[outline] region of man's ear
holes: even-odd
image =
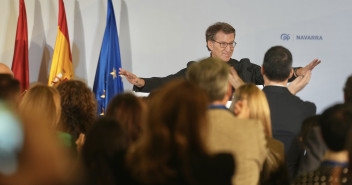
[[[207,43],[208,48],[212,51],[213,51],[213,47],[214,43],[210,40],[208,40]]]
[[[261,73],[264,77],[264,73],[265,75],[263,64],[261,67]]]
[[[293,72],[293,67],[290,72],[289,78],[287,79],[291,79],[293,75],[294,71]]]

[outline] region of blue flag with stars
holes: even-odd
[[[119,68],[121,68],[121,61],[119,43],[118,36],[113,5],[111,0],[108,0],[107,19],[106,27],[102,44],[99,59],[94,82],[93,90],[98,103],[98,115],[104,115],[109,102],[115,95],[124,91],[122,79],[118,74]]]

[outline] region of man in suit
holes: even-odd
[[[299,154],[299,149],[297,144],[293,144],[301,128],[303,120],[311,116],[316,114],[316,107],[314,103],[304,101],[290,92],[287,87],[287,83],[294,73],[294,69],[292,69],[292,56],[289,50],[281,46],[276,46],[271,48],[266,52],[261,70],[264,78],[264,86],[263,90],[266,95],[270,107],[272,128],[273,137],[284,143],[286,156],[286,160],[291,177],[294,175],[297,169]],[[305,74],[298,78],[310,78],[311,74],[309,69]]]
[[[208,132],[206,135],[206,142],[210,151],[213,153],[222,152],[232,153],[236,160],[236,172],[233,178],[233,184],[257,185],[261,169],[266,156],[266,143],[264,129],[261,123],[256,120],[248,120],[236,118],[225,106],[231,94],[232,88],[229,84],[230,69],[228,65],[219,59],[211,57],[198,62],[196,62],[191,65],[187,71],[186,77],[189,81],[194,83],[201,87],[208,95],[210,102],[208,113],[208,119],[209,123]]]
[[[239,77],[245,82],[249,82],[254,83],[257,85],[263,85],[264,82],[261,73],[261,69],[259,65],[250,62],[249,58],[244,58],[239,61],[235,59],[231,58],[233,54],[234,48],[236,46],[235,37],[236,33],[234,28],[230,24],[222,22],[218,22],[208,27],[205,34],[206,38],[206,43],[207,47],[210,52],[210,56],[214,58],[218,58],[227,63],[227,64],[235,69]],[[122,69],[118,69],[120,70],[119,74],[124,75],[129,82],[134,85],[133,90],[137,92],[149,92],[159,87],[170,80],[177,78],[181,78],[185,77],[187,69],[193,61],[187,63],[187,67],[181,70],[174,74],[169,75],[165,77],[139,78],[134,74]],[[290,81],[303,74],[308,70],[313,68],[321,62],[316,59],[303,68],[295,68],[296,73],[295,74]]]

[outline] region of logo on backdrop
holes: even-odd
[[[290,40],[290,34],[281,34],[281,40],[287,41]]]
[[[282,33],[280,37],[282,41],[297,40],[299,41],[303,40],[309,40],[316,41],[323,40],[323,36],[321,35],[299,35],[283,33],[283,35]]]

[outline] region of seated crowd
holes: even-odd
[[[232,68],[219,58],[212,57],[190,64],[184,77],[169,81],[146,98],[140,98],[131,93],[118,94],[110,101],[104,116],[97,115],[97,104],[92,91],[84,82],[73,80],[61,82],[56,88],[41,84],[32,85],[28,91],[21,93],[18,81],[9,73],[1,72],[0,81],[0,184],[19,185],[109,185],[121,184],[142,185],[248,185],[331,184],[352,184],[352,164],[348,162],[352,159],[352,76],[347,79],[344,90],[345,103],[331,106],[320,115],[316,115],[316,107],[313,103],[301,100],[296,94],[308,83],[311,73],[309,69],[305,71],[304,76],[296,76],[289,89],[287,83],[295,73],[292,67],[292,57],[290,51],[281,46],[274,46],[266,52],[261,70],[264,82],[263,91],[251,83],[244,83]],[[230,108],[226,107],[228,100],[232,100]]]

